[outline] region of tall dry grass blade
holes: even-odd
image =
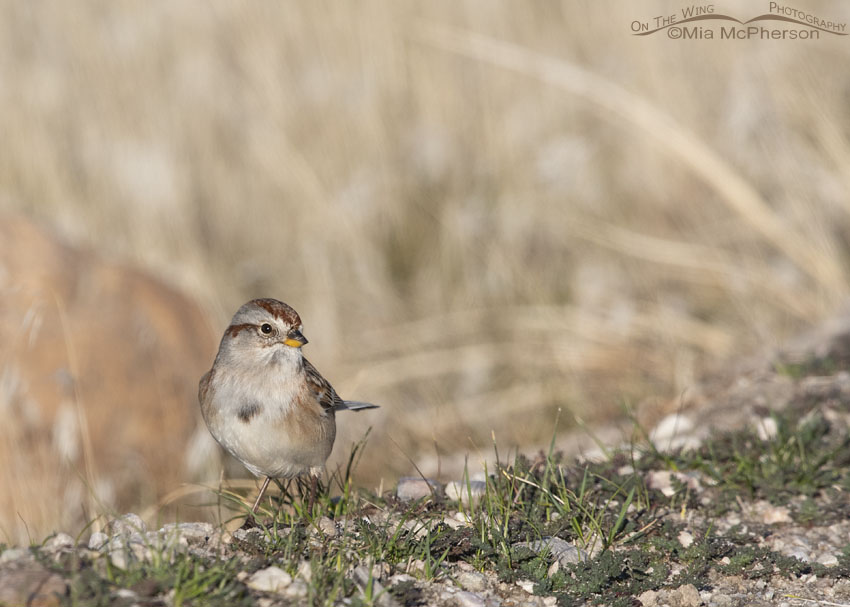
[[[676,266],[690,271],[693,278],[702,279],[705,274],[726,279],[721,284],[734,285],[738,279],[742,279],[762,290],[774,301],[781,304],[790,312],[805,321],[818,316],[820,307],[810,300],[799,297],[797,293],[781,287],[765,272],[748,267],[718,248],[650,236],[604,222],[575,219],[571,221],[570,229],[575,235],[596,244],[628,255],[655,263]]]
[[[769,243],[784,254],[801,270],[813,278],[833,300],[839,298],[845,279],[844,272],[836,260],[790,228],[770,207],[756,189],[716,152],[672,117],[645,99],[602,77],[567,61],[538,53],[514,44],[471,32],[429,23],[418,28],[419,39],[425,44],[532,77],[570,92],[589,101],[593,107],[615,115],[637,130],[650,135],[674,158],[679,160],[720,194],[723,201]]]

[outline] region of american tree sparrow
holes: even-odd
[[[271,479],[292,479],[307,473],[312,477],[313,486],[331,452],[336,432],[335,411],[377,408],[369,403],[342,400],[328,382],[304,356],[301,349],[307,342],[300,317],[292,307],[276,299],[255,299],[245,304],[237,311],[223,336],[212,368],[200,379],[199,394],[202,414],[211,433],[218,443],[241,462],[256,477],[266,477],[251,511],[255,514]]]

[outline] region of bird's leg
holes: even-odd
[[[309,504],[307,512],[312,517],[314,505],[315,505],[317,490],[317,477],[311,474]]]
[[[254,504],[251,511],[254,516],[257,511],[262,498],[270,482],[271,478],[267,476],[264,481]]]

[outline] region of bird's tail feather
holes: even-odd
[[[357,401],[344,401],[342,406],[337,405],[336,410],[349,410],[356,411],[370,409],[379,408],[379,406],[370,403]]]

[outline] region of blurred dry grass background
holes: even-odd
[[[846,299],[850,195],[850,41],[825,34],[820,41],[682,41],[630,35],[629,23],[682,8],[672,2],[408,2],[315,3],[150,2],[125,0],[87,3],[4,3],[0,9],[0,209],[23,213],[109,258],[136,264],[195,297],[207,309],[218,334],[239,304],[254,296],[280,297],[300,311],[311,343],[306,353],[344,396],[383,404],[380,415],[347,417],[334,456],[375,425],[360,472],[368,483],[413,471],[399,448],[431,472],[438,454],[487,451],[492,428],[500,444],[531,448],[547,443],[558,408],[595,423],[614,419],[628,402],[647,415],[657,413],[693,382],[699,371],[734,354],[772,346],[833,312]],[[808,1],[807,10],[834,21],[850,21],[850,5]],[[717,2],[716,8],[748,19],[764,7]]]

